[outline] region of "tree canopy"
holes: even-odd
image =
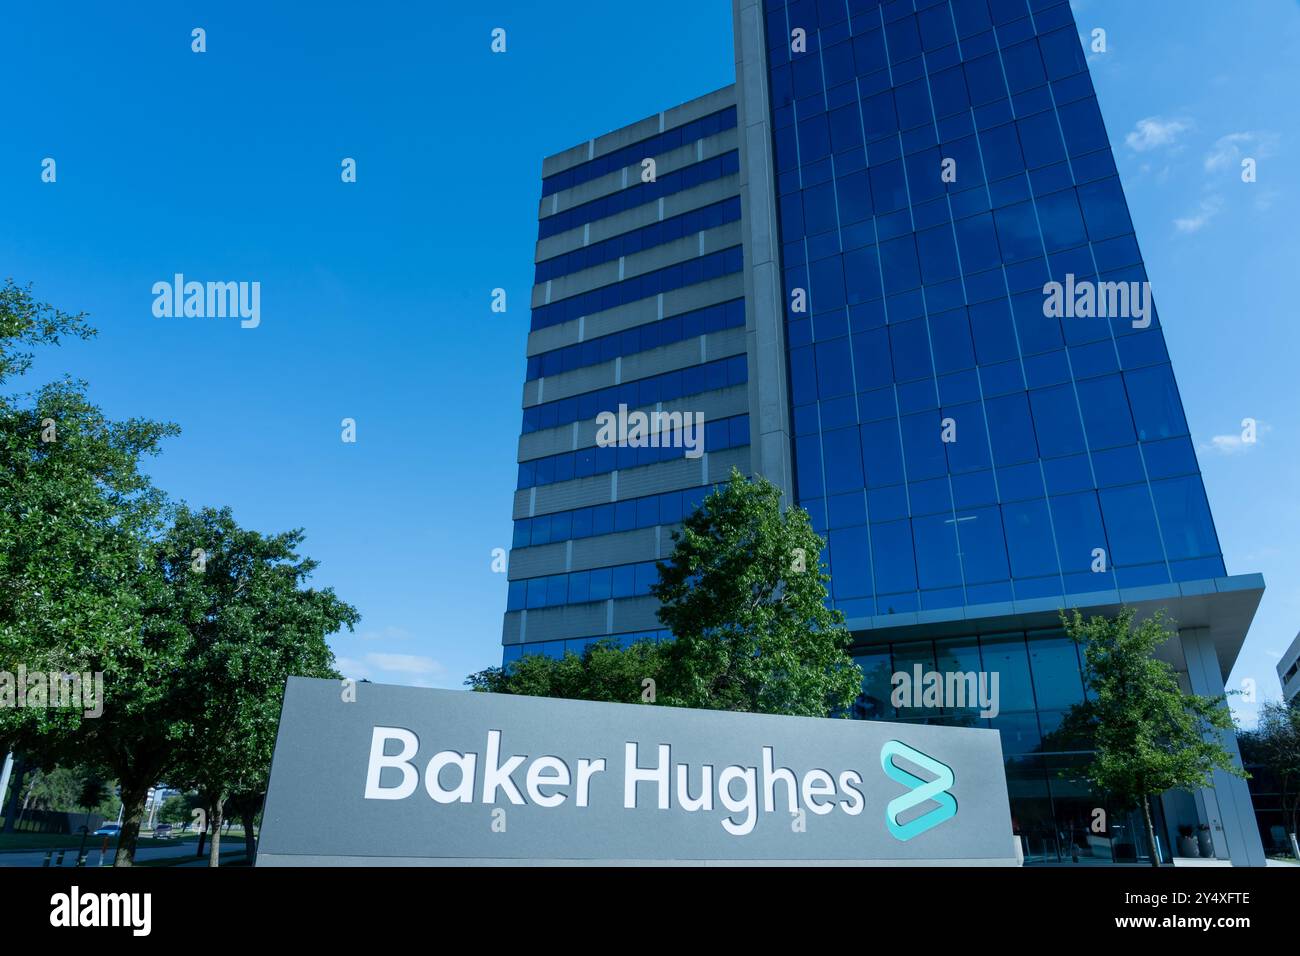
[[[475,690],[628,702],[648,701],[646,679],[653,680],[654,702],[674,706],[809,716],[845,714],[861,689],[861,670],[847,653],[850,637],[840,613],[826,608],[828,575],[819,561],[824,542],[813,530],[807,513],[796,506],[782,509],[779,490],[764,478],[749,480],[734,468],[728,480],[716,488],[673,535],[674,548],[667,560],[658,562],[659,579],[651,591],[660,602],[658,619],[676,638],[662,643],[642,642],[622,650],[612,641],[597,642],[580,655],[571,652],[558,659],[530,654],[504,668],[489,668],[466,681]]]
[[[86,383],[65,378],[27,393],[0,396],[0,670],[102,673],[103,713],[89,717],[77,707],[0,707],[0,749],[20,750],[28,767],[52,769],[57,764],[84,764],[118,780],[125,811],[117,864],[130,864],[147,791],[159,781],[201,788],[218,811],[228,795],[238,792],[245,813],[265,786],[287,675],[336,677],[326,636],[358,622],[358,613],[329,590],[306,585],[317,563],[298,555],[302,530],[266,535],[240,528],[228,508],[195,510],[168,500],[140,467],[178,427],[142,419],[114,420],[88,399]],[[31,348],[94,335],[83,314],[69,315],[40,302],[10,280],[0,291],[0,386],[32,367]]]
[[[1078,610],[1062,619],[1068,634],[1084,648],[1087,700],[1076,707],[1070,723],[1085,730],[1095,749],[1083,775],[1125,809],[1143,809],[1154,865],[1159,865],[1149,799],[1171,789],[1194,790],[1211,784],[1214,769],[1245,776],[1217,737],[1235,727],[1224,696],[1208,697],[1182,692],[1172,665],[1154,656],[1157,649],[1174,635],[1162,610],[1135,625],[1135,611],[1127,608],[1114,618],[1094,616],[1085,620]]]

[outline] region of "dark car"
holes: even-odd
[[[120,834],[121,826],[115,823],[106,823],[96,830],[93,835],[98,836],[116,836]]]

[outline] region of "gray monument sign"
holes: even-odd
[[[757,863],[1012,864],[1016,862],[999,735],[997,731],[869,721],[804,718],[550,699],[292,678],[287,685],[259,844],[258,865],[393,865],[612,863],[727,864]]]

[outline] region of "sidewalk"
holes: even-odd
[[[188,856],[205,866],[208,857],[206,845],[202,857],[194,857],[196,845],[194,841],[185,841],[172,846],[137,848],[135,859],[138,863]],[[47,849],[0,852],[0,867],[43,867]],[[87,847],[86,867],[112,866],[116,846],[110,845],[108,851],[102,855],[98,846]],[[242,838],[229,844],[223,837],[221,855],[223,861],[230,855],[242,858],[246,853]],[[63,869],[74,869],[77,858],[77,848],[63,848]],[[52,852],[49,866],[54,867],[60,851],[57,847]]]

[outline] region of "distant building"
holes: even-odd
[[[1300,696],[1300,632],[1284,653],[1277,666],[1277,670],[1282,687],[1283,700],[1289,704],[1295,704]]]

